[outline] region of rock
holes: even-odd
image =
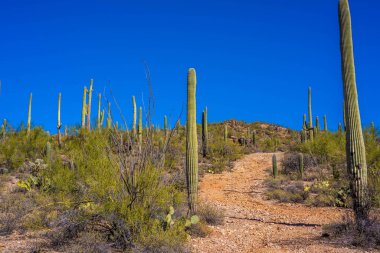
[[[9,172],[9,170],[8,169],[4,167],[0,167],[0,174],[5,174]]]

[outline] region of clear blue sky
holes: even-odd
[[[202,0],[184,1],[180,0],[142,1],[97,1],[66,0],[56,1],[33,1],[1,0],[0,5],[0,78],[3,84],[0,100],[0,118],[7,118],[12,125],[17,126],[27,119],[28,93],[33,92],[32,124],[41,125],[55,134],[57,101],[58,92],[62,92],[62,124],[67,125],[80,124],[83,86],[93,77],[95,93],[111,88],[127,119],[131,121],[131,96],[136,94],[137,102],[141,104],[142,93],[147,99],[148,93],[143,61],[147,61],[150,67],[156,101],[154,121],[162,126],[165,113],[172,124],[186,104],[186,76],[188,67],[196,67],[198,82],[197,90],[198,120],[204,105],[209,107],[209,121],[215,122],[233,118],[248,121],[266,121],[297,129],[302,126],[302,114],[307,112],[307,86],[311,86],[313,90],[313,114],[321,118],[326,113],[330,129],[336,129],[338,122],[342,120],[342,85],[341,81],[337,0],[306,1],[302,0],[224,0],[212,1]],[[350,0],[359,98],[363,126],[373,121],[380,126],[379,94],[380,90],[379,60],[380,56],[380,2],[373,0]],[[115,118],[120,121],[115,107],[112,108]],[[96,108],[96,95],[92,107]],[[185,112],[181,121],[185,122]]]

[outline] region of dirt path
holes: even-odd
[[[215,252],[219,253],[226,252],[242,253],[247,252],[365,252],[361,250],[338,242],[334,242],[322,237],[322,225],[338,222],[348,210],[336,208],[323,208],[309,207],[299,204],[283,204],[268,200],[264,196],[265,187],[263,182],[268,176],[268,170],[271,166],[272,154],[257,153],[246,156],[234,164],[233,171],[214,175],[208,174],[203,177],[200,183],[200,197],[202,201],[216,206],[225,211],[225,225],[215,226],[211,235],[206,238],[194,238],[191,242],[193,252],[206,253]],[[284,154],[278,153],[278,158],[280,161]]]

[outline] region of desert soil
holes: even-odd
[[[350,211],[346,209],[334,208],[311,207],[301,204],[286,204],[266,199],[264,180],[270,176],[271,163],[273,154],[267,153],[254,153],[246,156],[236,162],[232,170],[221,174],[207,174],[200,180],[200,200],[224,211],[225,221],[223,225],[212,227],[213,231],[207,238],[193,238],[190,243],[193,253],[217,253],[232,252],[236,253],[255,252],[363,252],[375,252],[356,248],[343,241],[339,241],[328,238],[322,237],[322,226],[338,222]],[[276,153],[279,160],[283,157],[283,153]]]

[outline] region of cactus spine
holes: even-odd
[[[275,154],[274,153],[272,157],[272,161],[273,177],[276,178],[277,178],[278,174],[277,159]]]
[[[62,128],[61,119],[61,112],[60,114],[61,108],[61,93],[59,93],[58,96],[58,102],[57,123],[58,140],[58,145],[60,148],[61,144],[61,126]]]
[[[27,135],[31,134],[30,133],[31,125],[31,121],[32,105],[32,93],[30,93],[29,100],[28,109],[28,113],[27,128]]]
[[[88,91],[88,98],[87,115],[87,128],[90,132],[91,128],[91,108],[92,100],[93,84],[93,79],[91,79],[90,82],[90,87]]]
[[[302,153],[300,153],[298,159],[299,157],[299,170],[301,179],[303,178],[304,170],[304,157]]]
[[[188,70],[187,89],[187,114],[186,137],[186,177],[188,196],[188,202],[190,214],[194,214],[197,212],[198,176],[198,146],[197,135],[196,112],[196,74],[195,69],[191,68]]]
[[[324,131],[327,132],[328,132],[327,119],[326,115],[324,115]]]
[[[142,135],[143,131],[142,126],[143,128],[142,124],[143,126],[142,119],[142,107],[139,107],[138,120],[138,127],[137,131],[138,137],[138,142],[141,150],[142,142]]]
[[[132,131],[132,135],[135,136],[136,136],[136,103],[135,96],[132,96],[133,112],[133,116]]]
[[[87,109],[86,111],[87,103],[86,105],[87,93],[87,89],[85,85],[83,92],[82,103],[82,113],[81,126],[83,130],[85,127],[86,115]]]
[[[111,129],[112,122],[111,115],[111,104],[112,103],[108,102],[107,118],[107,120],[106,125],[107,123],[107,129]]]
[[[360,226],[365,225],[362,223],[368,219],[368,196],[366,155],[363,135],[362,131],[356,83],[353,48],[351,23],[351,19],[348,1],[346,0],[339,0],[339,8],[340,40],[341,52],[342,74],[345,106],[346,124],[346,153],[348,170],[350,175],[350,184],[353,201],[353,206],[357,223]]]
[[[208,152],[208,118],[207,116],[208,112],[207,107],[206,107],[202,114],[202,149],[203,157],[206,157]]]

